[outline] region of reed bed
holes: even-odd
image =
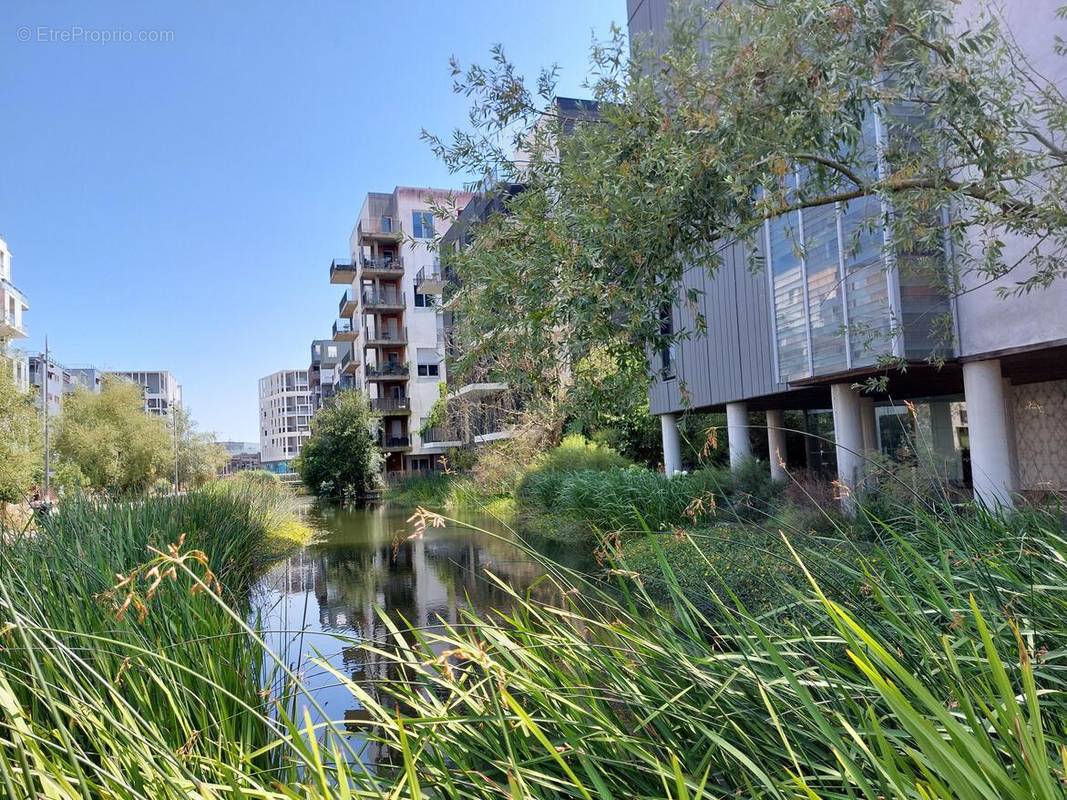
[[[468,617],[435,635],[394,623],[387,641],[353,643],[369,658],[391,662],[389,682],[357,683],[335,672],[362,706],[361,731],[382,755],[371,773],[338,727],[316,726],[292,712],[304,688],[283,657],[266,651],[258,624],[248,619],[247,592],[264,526],[254,507],[237,497],[202,496],[125,506],[72,503],[37,534],[5,546],[0,588],[0,782],[10,797],[635,798],[1063,798],[1067,744],[1067,544],[1059,514],[1035,509],[1004,516],[948,507],[910,512],[907,527],[872,516],[873,546],[827,553],[782,539],[781,549],[805,578],[784,588],[782,605],[757,615],[712,568],[702,597],[685,592],[663,556],[655,574],[633,571],[619,550],[596,578],[545,565],[567,601],[559,607],[516,596],[513,612]],[[668,602],[656,602],[645,589],[651,579],[666,585]],[[438,521],[432,512],[418,512],[415,530]],[[645,532],[654,553],[670,536]],[[841,576],[841,585],[827,586],[825,575]]]

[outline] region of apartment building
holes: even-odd
[[[24,392],[29,387],[29,376],[27,355],[21,351],[10,347],[10,341],[26,338],[27,334],[23,319],[24,313],[29,307],[24,295],[12,283],[12,256],[5,240],[0,236],[0,310],[0,354],[10,370],[15,386]]]
[[[309,387],[311,394],[313,414],[322,408],[323,404],[340,391],[353,386],[353,379],[351,375],[342,375],[342,365],[350,367],[352,360],[352,341],[336,341],[332,340],[313,340],[311,344],[311,358],[308,370]]]
[[[461,209],[472,198],[470,193],[415,187],[396,187],[392,193],[368,193],[350,238],[350,257],[333,261],[330,267],[330,282],[346,287],[339,300],[338,316],[333,326],[333,341],[351,343],[351,353],[339,363],[340,373],[369,395],[372,408],[382,416],[378,441],[384,454],[386,476],[397,476],[412,471],[429,471],[439,468],[441,454],[456,443],[418,433],[440,393],[439,386],[446,379],[443,346],[443,321],[437,313],[445,283],[434,255],[433,240],[446,232],[447,224],[432,213],[434,204],[456,203]]]
[[[467,378],[462,385],[452,385],[447,396],[449,413],[445,429],[441,432],[442,440],[455,440],[464,446],[478,445],[512,437],[512,426],[520,403],[506,383],[497,379],[487,365],[484,369],[473,368],[467,371]],[[453,300],[462,289],[457,276],[448,269],[448,254],[461,252],[472,244],[475,229],[495,214],[507,214],[507,201],[522,191],[522,184],[488,184],[470,200],[441,239],[439,246],[448,288],[439,310],[445,337],[445,359],[448,366],[462,356],[461,345],[451,333],[457,324]]]
[[[862,478],[869,453],[893,454],[902,438],[930,449],[948,479],[972,486],[977,499],[991,505],[1010,505],[1016,493],[1067,489],[1067,316],[1067,282],[1025,295],[1005,298],[998,293],[1025,276],[1028,241],[1007,240],[1005,260],[1022,262],[1009,279],[982,285],[967,277],[962,294],[949,297],[901,268],[907,254],[885,251],[880,222],[891,209],[874,198],[832,207],[807,209],[769,220],[757,248],[765,269],[753,274],[745,244],[724,240],[716,243],[722,264],[713,274],[696,262],[684,275],[682,291],[695,290],[708,329],[650,357],[654,379],[650,391],[651,410],[661,418],[665,470],[682,470],[676,416],[687,411],[726,411],[731,464],[739,464],[758,448],[769,455],[771,473],[783,476],[782,459],[788,468],[812,466],[816,439],[809,436],[797,448],[782,423],[784,410],[803,410],[810,434],[826,433],[833,443],[827,455],[840,484],[854,489]],[[1053,0],[1038,0],[1025,4],[1003,4],[1002,17],[1035,70],[1067,90],[1067,64],[1055,54],[1056,37],[1067,35]],[[670,0],[628,0],[630,35],[657,38],[665,29]],[[925,362],[933,346],[932,318],[950,312],[956,328],[955,346],[943,368]],[[887,391],[865,395],[852,387],[881,372],[875,360],[886,351],[910,363],[907,372],[891,372]],[[680,301],[663,323],[671,329],[695,331],[695,309]],[[885,149],[888,134],[872,115],[865,146]],[[977,0],[965,0],[954,12],[960,24],[978,10]],[[874,334],[874,341],[847,333],[858,324]]]
[[[152,371],[109,371],[102,374],[106,376],[111,376],[130,381],[142,387],[145,401],[145,412],[157,416],[168,417],[173,409],[182,404],[182,388],[169,371],[161,370]]]
[[[273,472],[282,474],[290,472],[291,461],[297,456],[310,435],[310,420],[313,412],[308,370],[281,370],[259,379],[259,411],[260,457],[263,468]]]
[[[46,359],[43,353],[28,356],[28,366],[29,384],[35,388],[38,394],[38,402],[44,402],[50,416],[56,416],[60,413],[64,397],[74,391],[78,384],[68,369],[50,356]]]

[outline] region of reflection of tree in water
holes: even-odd
[[[515,544],[505,539],[509,532],[493,522],[501,537],[460,527],[428,528],[423,537],[413,537],[402,515],[379,510],[334,513],[319,522],[332,532],[329,541],[310,547],[301,555],[302,587],[312,589],[318,605],[318,621],[323,630],[340,632],[372,645],[372,650],[355,643],[342,649],[338,667],[385,707],[396,708],[396,703],[383,688],[391,684],[420,680],[390,658],[404,648],[418,645],[415,630],[431,634],[445,634],[441,620],[452,626],[460,623],[463,610],[509,612],[514,601],[507,591],[486,576],[487,569],[519,594],[528,594],[548,603],[559,599],[552,581],[539,581],[545,571]],[[346,728],[358,734],[368,716],[358,704],[345,710]],[[434,644],[427,651],[426,660],[442,654],[448,645]],[[367,751],[364,757],[377,764],[386,754]],[[384,622],[382,614],[396,627],[395,633]]]

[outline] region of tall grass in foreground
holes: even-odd
[[[879,546],[836,564],[857,592],[832,599],[815,578],[784,607],[756,617],[714,579],[699,603],[684,594],[664,558],[656,578],[669,586],[669,604],[655,604],[643,592],[645,577],[615,563],[610,586],[546,565],[568,599],[561,609],[518,597],[510,615],[470,616],[440,636],[397,628],[389,641],[361,643],[368,656],[395,662],[391,684],[358,684],[335,672],[365,709],[364,729],[387,753],[375,777],[363,771],[341,737],[287,717],[287,705],[272,710],[257,689],[264,653],[258,629],[243,622],[247,545],[261,534],[216,497],[111,508],[70,506],[35,538],[7,545],[0,585],[0,783],[9,796],[85,797],[696,798],[1063,798],[1067,741],[1067,547],[1057,515],[1030,510],[1007,518],[980,513],[914,512],[909,529],[879,525]],[[147,615],[115,619],[112,570],[136,567],[152,542],[160,551],[136,574],[150,578],[152,566],[176,571],[147,603]],[[189,548],[198,547],[224,587],[220,595],[190,589],[213,582]],[[821,552],[795,553],[812,575],[824,574]],[[279,665],[287,691],[300,692],[299,678]],[[189,534],[180,549],[167,549],[181,531]]]

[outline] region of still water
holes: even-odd
[[[506,524],[487,514],[453,514],[466,524],[427,528],[422,536],[412,538],[414,527],[407,520],[412,511],[386,504],[364,509],[345,509],[332,506],[311,507],[307,520],[319,533],[310,544],[274,565],[261,581],[254,599],[270,644],[301,677],[329,718],[353,733],[353,745],[358,749],[359,722],[364,716],[359,703],[337,677],[312,660],[322,660],[373,694],[378,683],[396,678],[389,660],[359,647],[369,641],[388,646],[391,635],[382,614],[404,631],[414,627],[430,632],[443,632],[442,622],[456,624],[465,608],[482,612],[505,611],[513,604],[510,595],[486,576],[489,571],[518,592],[553,602],[556,589],[544,578],[544,568],[517,544],[517,534]],[[527,538],[526,542],[558,562],[579,569],[588,566],[569,548]],[[313,719],[320,723],[322,716],[309,707]],[[374,753],[365,753],[366,760],[374,761]]]

